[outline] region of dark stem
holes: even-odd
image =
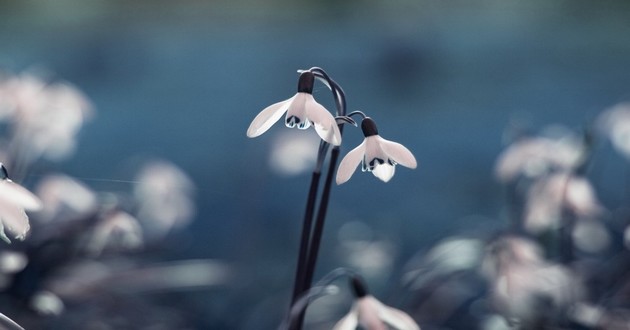
[[[302,286],[305,276],[305,266],[308,253],[308,248],[310,241],[311,230],[315,204],[317,192],[321,175],[321,171],[314,171],[312,177],[303,221],[298,258],[297,262],[291,306],[295,304],[301,294],[305,290]]]
[[[317,260],[325,223],[325,219],[329,201],[333,178],[335,171],[340,151],[337,146],[332,149],[328,171],[321,200],[319,206],[311,240],[306,263],[304,280],[301,286],[304,292],[309,291],[313,278]],[[300,314],[295,323],[292,329],[297,330],[301,330],[303,325],[304,318],[306,309],[304,309]]]
[[[314,211],[314,207],[322,165],[329,147],[328,143],[322,142],[319,149],[317,163],[313,176],[305,213],[303,226],[295,281],[291,305],[291,310],[301,296],[308,292],[311,286],[315,266],[319,250],[331,188],[333,176],[336,168],[339,155],[339,147],[333,147],[329,163],[329,167],[324,188],[320,202],[315,225],[313,229],[312,220]],[[324,82],[331,90],[337,110],[335,115],[339,116],[345,116],[347,106],[344,91],[335,81],[331,79],[323,69],[315,67],[308,70],[317,78]],[[289,328],[295,330],[301,330],[303,323],[306,307],[306,305],[295,321],[290,323]],[[343,124],[338,125],[341,135],[343,132]],[[289,321],[292,321],[291,313],[289,313]]]

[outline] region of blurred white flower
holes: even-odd
[[[357,278],[353,278],[353,287],[356,298],[349,313],[336,323],[332,330],[355,330],[358,325],[367,330],[386,330],[390,327],[399,330],[419,330],[420,328],[414,320],[407,314],[397,309],[385,305],[367,292],[361,282]]]
[[[52,160],[58,160],[70,154],[74,149],[76,135],[84,121],[92,114],[92,106],[84,95],[76,88],[66,83],[59,82],[48,84],[36,76],[28,74],[23,74],[19,76],[14,76],[5,81],[0,89],[0,118],[10,119],[13,125],[14,135],[11,142],[13,148],[25,153],[28,162],[40,157],[45,157]]]
[[[630,159],[630,103],[621,103],[602,113],[597,120],[599,130],[610,139],[614,148],[624,156]]]
[[[423,258],[419,266],[415,267],[404,275],[407,282],[411,282],[411,289],[418,289],[440,276],[447,276],[457,272],[475,269],[479,266],[483,253],[484,246],[482,241],[478,239],[462,237],[450,237],[441,241],[428,252]]]
[[[563,211],[567,209],[580,218],[586,218],[595,217],[599,215],[604,211],[604,207],[599,202],[593,188],[587,179],[573,175],[569,173],[557,173],[541,179],[534,183],[529,189],[526,202],[524,216],[524,224],[526,229],[531,232],[539,232],[559,225],[562,218]]]
[[[47,222],[55,220],[62,221],[75,219],[95,210],[97,206],[97,199],[95,194],[87,186],[73,178],[63,175],[49,175],[42,180],[37,187],[36,192],[42,202],[43,206],[38,218],[42,221]]]
[[[378,178],[387,183],[393,176],[395,172],[395,166],[399,164],[412,169],[417,168],[417,163],[415,158],[409,150],[401,144],[387,140],[379,136],[378,131],[374,122],[371,118],[367,117],[363,119],[361,126],[365,139],[359,146],[352,150],[344,157],[340,163],[336,178],[337,184],[342,184],[349,180],[354,173],[359,163],[362,163],[362,170],[371,172]]]
[[[163,235],[172,229],[186,225],[195,213],[194,204],[192,200],[193,184],[189,177],[174,165],[163,161],[156,161],[145,166],[138,174],[136,178],[137,183],[134,188],[134,194],[139,204],[138,217],[143,223],[150,234]]]
[[[330,112],[314,100],[312,93],[314,82],[314,73],[307,71],[301,73],[298,84],[298,92],[292,97],[284,101],[279,102],[269,106],[263,110],[254,118],[247,131],[247,136],[251,138],[257,137],[265,132],[286,113],[285,123],[287,127],[292,128],[296,126],[299,129],[306,129],[313,125],[316,132],[323,140],[333,145],[341,145],[341,135],[335,119]]]
[[[31,299],[31,306],[33,309],[41,314],[48,315],[60,315],[64,311],[65,307],[63,302],[58,296],[53,293],[49,291],[38,291]]]
[[[588,219],[578,219],[571,233],[575,247],[576,247],[582,251],[590,253],[595,253],[602,252],[610,246],[611,238],[609,233],[604,225],[600,221],[586,218]]]
[[[290,130],[281,132],[274,141],[272,151],[269,158],[269,165],[276,173],[287,175],[298,175],[313,168],[316,161],[318,150],[318,144],[319,138],[310,134],[299,134],[294,131]]]
[[[30,229],[29,219],[24,210],[35,211],[41,209],[41,201],[32,193],[23,187],[9,179],[4,165],[0,164],[0,238],[9,243],[10,241],[6,234],[5,229],[14,234],[16,239],[23,240]]]
[[[504,182],[513,180],[520,175],[524,175],[528,177],[536,177],[548,173],[552,170],[570,170],[575,168],[582,162],[585,152],[582,141],[573,134],[558,128],[551,131],[555,134],[548,134],[551,136],[545,136],[525,138],[511,144],[498,158],[495,167],[495,175],[500,181]]]
[[[540,250],[534,243],[521,238],[511,237],[503,237],[489,247],[485,258],[483,271],[490,282],[492,290],[491,299],[497,311],[509,320],[527,323],[534,321],[543,314],[547,314],[567,307],[581,297],[583,292],[581,283],[569,268],[543,261]]]
[[[91,238],[88,243],[87,250],[94,255],[100,255],[105,248],[110,247],[117,249],[133,249],[141,246],[143,242],[142,235],[142,228],[136,219],[127,213],[122,211],[112,211],[97,225]]]

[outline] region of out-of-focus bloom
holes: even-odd
[[[51,175],[44,178],[37,187],[36,192],[42,201],[43,207],[39,214],[38,219],[44,222],[74,220],[94,211],[97,206],[97,202],[96,195],[86,186],[80,182],[68,176],[62,175]]]
[[[58,296],[53,293],[49,291],[38,291],[31,299],[30,304],[33,309],[41,314],[46,315],[60,315],[64,311],[65,307],[63,302]]]
[[[491,299],[496,309],[509,320],[523,322],[526,328],[539,318],[544,318],[568,307],[582,296],[582,285],[570,270],[563,266],[546,262],[542,257],[542,253],[539,247],[532,242],[521,238],[513,237],[503,237],[489,246],[488,251],[484,259],[482,271],[489,281],[492,289]]]
[[[101,253],[108,246],[115,248],[129,249],[133,249],[141,246],[143,242],[142,237],[142,228],[136,219],[132,216],[122,211],[113,211],[94,228],[94,233],[89,242],[88,249],[92,254],[97,255]]]
[[[478,239],[462,237],[450,237],[440,242],[425,255],[419,266],[415,267],[405,275],[405,279],[411,283],[411,288],[416,289],[420,288],[441,276],[448,276],[454,273],[475,269],[479,266],[483,253],[484,246],[482,241]]]
[[[617,105],[601,114],[598,119],[598,129],[606,136],[608,136],[614,148],[628,159],[630,159],[630,103],[623,103],[618,105]]]
[[[275,138],[273,145],[272,151],[269,157],[269,164],[272,170],[280,174],[287,175],[297,175],[313,168],[316,162],[318,150],[318,144],[319,138],[314,135],[306,134],[301,134],[293,130],[285,130]]]
[[[36,196],[26,189],[10,180],[4,165],[0,164],[0,238],[10,243],[10,239],[6,235],[5,229],[14,234],[16,239],[23,240],[30,229],[29,219],[24,210],[35,211],[41,209],[41,202]]]
[[[551,170],[570,170],[580,165],[583,160],[585,153],[583,144],[575,135],[563,132],[557,136],[553,137],[537,137],[525,138],[518,141],[509,146],[498,158],[495,168],[495,175],[499,180],[504,182],[513,180],[520,175],[524,175],[530,177],[537,177],[547,173]]]
[[[375,238],[373,234],[373,229],[363,222],[354,221],[347,223],[341,227],[338,233],[339,244],[339,255],[347,265],[367,278],[387,278],[391,272],[396,253],[396,246],[391,241],[382,239]]]
[[[5,80],[0,89],[0,119],[10,119],[14,127],[15,136],[11,142],[18,145],[12,148],[19,148],[22,152],[26,152],[29,161],[41,156],[54,160],[57,160],[66,156],[75,148],[75,137],[84,121],[92,114],[92,106],[84,95],[76,88],[68,84],[59,82],[47,84],[37,77],[27,74],[23,74]]]
[[[350,179],[359,163],[362,162],[362,170],[371,172],[378,178],[387,183],[394,175],[396,163],[412,169],[417,168],[417,163],[415,158],[409,150],[401,144],[387,140],[379,136],[375,122],[367,116],[362,122],[361,126],[365,139],[359,146],[352,150],[344,157],[340,163],[336,178],[337,184],[342,184]]]
[[[254,118],[247,131],[247,136],[251,138],[259,136],[268,130],[286,111],[285,123],[287,127],[292,128],[297,126],[298,129],[306,129],[313,125],[316,132],[323,140],[333,145],[341,145],[341,134],[337,125],[336,121],[330,112],[314,100],[312,93],[314,82],[314,74],[308,71],[304,71],[300,76],[298,86],[298,92],[292,97],[286,100],[271,105],[264,109]]]
[[[575,176],[569,173],[558,173],[539,180],[530,187],[525,207],[524,220],[524,224],[526,229],[531,232],[538,232],[560,224],[564,210],[570,211],[575,215],[582,218],[596,217],[605,210],[598,200],[591,184],[584,178]]]
[[[149,234],[160,236],[175,228],[186,225],[195,213],[194,203],[192,199],[193,189],[193,184],[190,178],[177,167],[167,162],[160,161],[147,164],[138,174],[136,178],[137,184],[134,189],[134,194],[139,204],[138,216]]]
[[[334,326],[333,330],[355,330],[358,325],[367,330],[387,330],[388,326],[400,330],[419,330],[420,328],[414,320],[407,314],[397,309],[385,305],[367,292],[364,284],[356,277],[352,277],[352,285],[356,299],[349,313],[345,316]]]

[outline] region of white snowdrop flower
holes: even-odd
[[[598,129],[609,138],[614,148],[628,159],[630,159],[630,103],[623,103],[618,105],[617,105],[601,114],[598,119]]]
[[[141,246],[143,242],[142,235],[142,229],[136,218],[125,212],[121,211],[113,211],[95,228],[94,233],[89,243],[88,250],[94,255],[99,255],[103,250],[109,246],[116,248],[129,249],[133,249]]]
[[[41,202],[36,196],[26,189],[8,178],[8,174],[5,167],[0,162],[0,238],[9,243],[10,241],[6,234],[5,229],[16,236],[13,236],[20,240],[24,239],[30,228],[29,219],[24,210],[35,211],[41,209]]]
[[[306,71],[300,74],[298,85],[298,91],[293,97],[271,105],[264,109],[254,118],[247,131],[247,136],[251,138],[257,137],[267,131],[286,111],[285,123],[287,127],[292,128],[297,126],[298,129],[307,129],[312,125],[317,133],[324,141],[337,146],[341,144],[341,135],[335,119],[330,112],[314,100],[312,93],[315,78],[312,72]]]
[[[361,126],[365,139],[359,146],[352,150],[344,157],[340,163],[336,178],[337,184],[342,184],[349,180],[354,173],[359,163],[362,162],[362,171],[372,172],[376,177],[387,183],[393,176],[395,172],[395,166],[399,164],[412,169],[417,168],[417,163],[415,158],[409,150],[401,144],[384,139],[379,134],[375,123],[371,118],[367,117],[363,119]]]
[[[386,330],[390,328],[401,330],[420,330],[420,328],[414,320],[409,315],[402,311],[385,305],[367,292],[365,286],[359,278],[353,276],[352,285],[356,299],[349,313],[336,323],[332,330],[355,330],[358,325],[367,330]]]
[[[92,106],[85,96],[75,87],[63,82],[48,83],[36,76],[29,74],[24,74],[9,78],[4,84],[4,88],[0,88],[0,119],[7,118],[11,120],[12,127],[14,134],[12,143],[17,144],[13,147],[24,151],[26,160],[31,161],[39,157],[45,157],[52,160],[58,160],[70,154],[74,149],[76,143],[75,138],[84,121],[92,115]]]
[[[73,220],[81,217],[95,210],[97,206],[97,198],[95,193],[85,185],[75,179],[65,175],[58,174],[46,176],[37,187],[36,192],[41,199],[43,204],[42,210],[38,219],[44,222]]]
[[[581,218],[591,218],[600,215],[605,209],[598,200],[595,192],[592,186],[587,179],[567,173],[558,173],[537,181],[529,190],[525,207],[524,218],[525,228],[530,232],[538,232],[559,225],[562,217],[562,210],[569,210]]]
[[[174,165],[165,161],[155,161],[145,166],[138,174],[136,178],[138,183],[134,188],[134,196],[138,199],[139,209],[137,215],[142,222],[149,235],[161,236],[174,228],[181,227],[189,223],[195,212],[193,197],[194,183],[184,172]]]
[[[537,177],[545,174],[552,170],[569,170],[573,169],[579,165],[583,159],[584,155],[584,147],[577,137],[572,134],[565,133],[557,137],[535,137],[522,139],[512,144],[498,157],[495,168],[495,174],[498,179],[503,182],[511,181],[520,175],[524,175],[528,177]]]
[[[511,321],[521,321],[527,324],[533,321],[546,312],[567,307],[575,301],[582,297],[583,287],[578,278],[570,269],[562,265],[550,263],[544,260],[540,248],[534,242],[520,238],[508,236],[501,238],[489,247],[483,263],[482,272],[490,282],[491,292],[491,300],[498,312]],[[545,309],[539,308],[546,302],[550,304]]]

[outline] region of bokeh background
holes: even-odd
[[[345,185],[334,187],[316,279],[339,265],[361,269],[377,294],[393,303],[405,301],[401,281],[408,262],[447,235],[497,230],[505,226],[506,192],[493,176],[495,159],[513,135],[558,123],[577,130],[590,126],[597,115],[610,106],[630,98],[630,2],[541,0],[523,1],[266,1],[114,1],[110,0],[16,1],[0,1],[0,68],[12,72],[43,72],[53,78],[71,82],[86,94],[96,108],[96,116],[82,128],[74,157],[36,166],[23,181],[33,183],[50,171],[62,172],[81,180],[96,191],[125,191],[134,185],[134,172],[140,162],[153,158],[168,159],[189,175],[196,187],[197,216],[188,227],[172,232],[154,260],[210,259],[223,261],[234,271],[230,281],[220,286],[155,298],[161,305],[185,305],[192,329],[267,329],[278,325],[289,297],[313,155],[300,150],[317,147],[314,131],[301,136],[279,124],[257,139],[248,139],[244,132],[258,111],[295,93],[298,69],[321,66],[346,90],[349,110],[362,110],[375,119],[383,137],[405,144],[417,157],[419,166],[415,171],[400,167],[387,185],[360,171]],[[601,177],[611,202],[623,201],[623,186],[604,173]],[[344,135],[343,154],[361,142],[361,131],[347,127]],[[330,92],[320,83],[313,92],[318,101],[333,110]],[[331,323],[347,310],[349,300],[343,300],[326,316]],[[304,147],[282,144],[306,139]]]

